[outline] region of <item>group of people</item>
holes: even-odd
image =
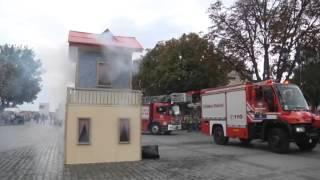
[[[199,119],[191,116],[186,116],[185,119],[184,124],[185,122],[185,127],[188,132],[197,131],[201,130],[200,129],[199,124],[200,126],[200,122]]]
[[[200,112],[201,112],[199,108],[197,109],[191,109],[193,110],[189,111],[189,113],[184,115],[183,118],[182,124],[183,124],[184,129],[188,131],[189,132],[195,131],[199,131],[200,129]]]
[[[52,113],[46,114],[42,114],[38,113],[35,117],[34,115],[33,121],[38,124],[45,124],[56,125],[61,126],[62,124],[62,120],[60,120]]]

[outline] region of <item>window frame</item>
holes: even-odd
[[[104,64],[109,66],[110,64],[106,61],[99,60],[97,61],[96,70],[96,85],[97,87],[106,88],[110,88],[112,87],[112,83],[110,80],[109,85],[99,84],[99,76],[100,78],[99,73],[99,68],[100,70],[99,66],[100,64]]]
[[[117,136],[119,144],[130,144],[131,142],[131,137],[132,139],[131,134],[131,121],[130,123],[131,119],[127,117],[125,118],[118,118],[118,138]],[[129,130],[128,135],[128,141],[121,141],[121,121],[123,120],[127,120],[128,122],[128,132]]]
[[[268,105],[268,108],[270,112],[276,112],[277,112],[277,108],[278,108],[277,106],[275,97],[276,97],[275,93],[272,86],[268,85],[266,86],[262,86],[262,89],[263,97],[265,101]],[[269,90],[270,95],[272,95],[272,97],[270,97],[272,101],[271,103],[273,104],[269,104],[267,96],[267,95],[266,91],[267,93]],[[274,108],[273,109],[273,111],[271,111],[271,108],[270,107]]]
[[[168,106],[159,106],[156,108],[156,112],[160,114],[161,115],[167,115],[168,114],[168,110],[169,110]],[[165,110],[163,111],[159,111],[160,108],[163,108]]]
[[[78,120],[77,124],[78,122],[77,135],[77,144],[80,145],[91,145],[91,118],[87,117],[78,117],[77,120]],[[80,142],[80,120],[88,120],[89,127],[88,128],[89,134],[88,132],[89,139],[88,137],[89,141],[87,142]]]

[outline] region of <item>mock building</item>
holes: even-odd
[[[76,71],[75,88],[68,88],[67,97],[66,117],[65,128],[65,164],[92,163],[112,162],[127,161],[136,161],[141,159],[140,107],[141,99],[141,93],[138,91],[131,90],[132,68],[132,53],[142,50],[142,47],[134,37],[115,36],[108,29],[100,34],[96,34],[74,31],[70,31],[68,40],[69,44],[69,53],[70,59],[76,63]]]

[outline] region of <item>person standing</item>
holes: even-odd
[[[191,116],[189,114],[187,117],[187,131],[190,132],[192,131],[193,127],[193,121]]]

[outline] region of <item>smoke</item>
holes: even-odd
[[[104,33],[95,36],[95,37],[99,43],[100,42],[102,44],[108,45],[112,44],[115,39],[114,38],[113,34],[107,29],[103,32]]]
[[[56,109],[63,106],[66,102],[66,90],[67,86],[74,86],[75,76],[75,62],[73,62],[69,59],[68,50],[68,43],[62,43],[54,47],[44,47],[36,49],[38,55],[41,59],[43,66],[44,71],[42,83],[42,91],[39,95],[38,99],[39,103],[46,102],[50,103],[50,107],[51,107],[50,111],[56,111]]]
[[[108,53],[112,52],[112,54],[109,62],[111,67],[112,67],[109,72],[108,74],[108,78],[109,76],[111,82],[112,82],[125,78],[120,76],[124,76],[128,75],[131,76],[132,70],[132,58],[129,52],[125,50],[121,50],[113,48],[112,49],[108,48],[110,49],[104,49],[103,54],[104,52],[104,56],[108,57]],[[124,55],[120,55],[123,53],[124,53]]]
[[[129,86],[131,89],[131,81],[133,70],[132,54],[133,52],[131,49],[127,48],[120,47],[120,45],[113,35],[109,30],[106,30],[106,31],[99,35],[94,36],[94,37],[99,44],[103,44],[104,45],[102,49],[102,55],[111,68],[108,69],[106,73],[108,77],[111,82],[115,83],[115,88],[122,88],[129,87],[125,84],[129,82]]]

